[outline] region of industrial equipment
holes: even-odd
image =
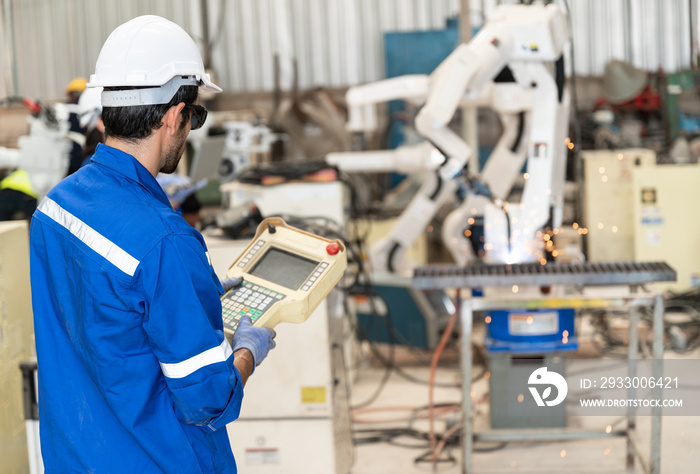
[[[410,278],[392,274],[373,275],[372,293],[354,295],[353,300],[357,316],[358,338],[378,342],[391,343],[433,350],[437,347],[439,340],[455,310],[453,302],[443,290],[420,290],[412,287]]]
[[[673,283],[662,283],[658,285],[660,289],[681,292],[700,287],[700,254],[698,250],[700,243],[700,233],[691,210],[700,198],[700,165],[663,165],[635,168],[632,175],[631,193],[633,204],[632,213],[634,233],[634,260],[643,262],[665,260],[677,271],[677,280]]]
[[[255,123],[240,121],[227,121],[223,123],[223,127],[226,131],[226,145],[221,157],[218,174],[220,181],[225,182],[233,180],[242,170],[269,160],[272,144],[280,138],[265,125],[257,119]]]
[[[630,309],[628,341],[628,374],[633,379],[637,372],[637,359],[641,357],[639,349],[640,307],[648,306],[652,315],[653,346],[652,351],[654,377],[661,377],[664,345],[663,297],[646,283],[667,282],[676,280],[676,273],[666,262],[614,262],[616,263],[548,264],[506,264],[483,266],[434,266],[415,269],[413,283],[419,289],[478,288],[484,290],[485,296],[465,299],[460,312],[462,329],[461,348],[463,374],[462,414],[472,414],[472,332],[474,311],[487,309],[518,308],[597,308],[626,307]],[[599,430],[571,430],[533,431],[509,430],[502,432],[475,433],[473,416],[464,416],[462,438],[462,472],[473,472],[472,456],[475,441],[519,442],[572,440],[601,437]],[[661,419],[662,406],[652,408],[650,461],[645,471],[658,474],[660,470]],[[636,411],[630,409],[626,428],[616,435],[627,437],[627,469],[633,469],[636,457],[644,461],[636,430]],[[489,287],[513,288],[513,284],[535,290],[528,294],[524,291],[506,292],[492,296],[485,293]],[[660,399],[662,389],[658,384],[650,396]],[[549,296],[543,296],[539,287],[552,286]],[[638,392],[632,387],[627,398],[635,398]],[[583,288],[589,286],[615,286],[618,288]]]
[[[287,225],[284,220],[278,217],[264,219],[259,225],[255,236],[240,256],[231,266],[226,275],[227,278],[243,277],[243,284],[228,291],[222,298],[224,325],[225,332],[231,337],[237,328],[241,315],[248,315],[256,326],[272,328],[281,322],[303,323],[340,280],[347,265],[345,246],[340,240],[329,240]]]
[[[370,247],[369,258],[374,273],[403,272],[411,267],[405,256],[406,250],[425,229],[440,208],[461,189],[469,191],[461,204],[442,221],[442,242],[459,265],[489,263],[546,262],[545,227],[558,228],[562,223],[569,109],[569,94],[564,82],[563,53],[570,37],[566,16],[556,5],[500,5],[471,42],[459,46],[429,75],[409,75],[350,88],[346,97],[350,112],[348,129],[360,133],[373,131],[377,128],[376,103],[402,99],[421,107],[413,126],[427,142],[388,151],[329,154],[327,161],[346,171],[396,171],[428,174],[420,189],[400,217],[390,234]],[[497,386],[506,382],[518,351],[537,357],[548,357],[560,350],[552,344],[542,344],[542,337],[561,338],[560,327],[570,327],[567,349],[576,349],[572,310],[550,310],[547,315],[510,309],[492,313],[490,319],[504,330],[489,332],[487,345],[495,366],[504,369],[492,371],[491,383]],[[480,175],[460,178],[474,151],[448,126],[458,107],[465,104],[490,107],[500,116],[503,132]],[[390,342],[406,343],[408,338],[400,330],[420,323],[430,335],[435,325],[423,311],[404,311],[400,320],[384,319]],[[508,199],[527,159],[523,193],[520,202],[509,203]],[[526,321],[541,321],[548,324],[526,324],[527,334],[511,324],[524,316]],[[357,320],[367,333],[369,322],[383,321],[360,313]],[[513,337],[523,346],[517,350],[512,342]],[[495,414],[502,407],[492,406]]]
[[[27,172],[33,189],[38,195],[40,200],[55,184],[65,177],[68,171],[71,147],[73,142],[83,145],[85,141],[85,137],[79,133],[70,131],[69,115],[70,111],[69,104],[58,103],[50,105],[38,103],[29,99],[22,100],[32,113],[27,119],[30,126],[29,135],[23,136],[18,139],[18,149],[0,147],[0,168],[11,169],[19,168]]]
[[[587,226],[586,243],[588,260],[594,262],[629,261],[635,260],[634,243],[635,223],[634,218],[633,171],[638,167],[656,166],[656,154],[653,150],[640,148],[629,148],[616,150],[586,150],[581,152],[584,170],[583,194],[584,198],[584,221]]]
[[[370,152],[359,166],[352,166],[359,154],[330,154],[327,160],[343,169],[360,169],[369,162],[372,170],[383,164],[410,160],[417,168],[432,173],[400,218],[390,236],[376,244],[370,251],[373,269],[377,271],[399,271],[407,269],[401,260],[405,249],[424,229],[439,207],[457,188],[457,178],[472,155],[472,150],[448,125],[458,107],[463,104],[487,104],[502,115],[504,134],[480,177],[467,179],[473,194],[445,219],[443,226],[443,241],[458,263],[464,264],[476,257],[467,231],[477,217],[484,215],[485,256],[487,261],[516,262],[540,260],[543,242],[541,231],[546,224],[554,228],[561,225],[566,148],[565,138],[568,127],[569,94],[565,86],[562,54],[570,36],[565,15],[556,5],[500,5],[472,41],[457,47],[430,76],[420,75],[403,76],[351,88],[346,95],[350,113],[348,129],[360,133],[375,130],[377,126],[375,104],[401,98],[422,107],[415,120],[415,129],[430,143],[388,152]],[[527,177],[521,203],[508,203],[506,199],[522,166],[527,155]],[[554,76],[550,71],[547,63],[556,63]],[[507,75],[512,82],[500,82]],[[413,159],[412,154],[424,156]]]
[[[266,186],[260,184],[244,183],[233,181],[221,185],[222,198],[225,208],[230,210],[253,202],[264,217],[279,216],[292,216],[304,218],[324,218],[342,225],[347,221],[347,197],[343,183],[339,181],[317,182],[304,182],[298,181]]]
[[[189,176],[192,181],[197,182],[203,179],[213,179],[219,176],[223,153],[226,145],[226,138],[223,136],[211,136],[196,140],[194,139],[190,141],[193,148],[193,152],[189,172]]]

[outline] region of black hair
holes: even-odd
[[[93,155],[96,150],[97,146],[104,141],[103,133],[96,128],[93,128],[87,132],[86,137],[86,141],[84,146],[82,150],[82,159],[83,161],[87,158]]]
[[[147,105],[123,107],[103,107],[102,118],[105,128],[105,136],[134,142],[146,138],[155,130],[159,129],[162,125],[162,118],[170,108],[182,102],[186,104],[193,104],[198,96],[198,86],[181,86],[171,100],[166,104]],[[181,113],[182,117],[180,127],[184,128],[190,117],[189,111],[184,107]],[[105,88],[106,91],[115,90],[126,90],[130,88]]]

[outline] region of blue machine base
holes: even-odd
[[[516,353],[520,354],[531,353],[570,352],[578,349],[578,342],[575,332],[575,313],[574,309],[567,309],[505,310],[496,310],[487,312],[487,330],[485,345],[489,352]]]

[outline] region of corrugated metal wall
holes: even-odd
[[[383,77],[382,33],[387,31],[436,29],[444,28],[446,19],[459,13],[459,0],[240,0],[231,2],[213,2],[210,6],[210,19],[224,18],[223,29],[214,51],[214,63],[222,83],[237,90],[271,90],[273,86],[273,55],[276,51],[280,55],[281,79],[287,85],[291,84],[292,71],[291,58],[296,57],[299,85],[303,88],[317,86],[342,86],[375,80]]]
[[[691,67],[691,22],[697,27],[699,18],[690,19],[690,3],[696,4],[695,0],[570,0],[573,36],[575,47],[575,72],[580,75],[601,75],[607,62],[611,59],[624,59],[645,70],[655,71],[660,68],[667,72],[673,72]]]
[[[380,79],[385,74],[381,35],[385,32],[444,28],[446,19],[459,14],[461,0],[208,0],[208,19],[213,65],[217,80],[227,92],[270,91],[274,83],[273,53],[279,53],[282,85],[289,88],[292,78],[292,58],[296,58],[299,86],[305,88],[316,86],[340,87]],[[6,56],[2,74],[10,93],[41,98],[62,98],[63,88],[72,77],[90,75],[102,43],[116,26],[139,14],[159,14],[183,26],[202,46],[201,0],[0,0],[2,4],[0,39]],[[670,73],[691,66],[691,23],[698,25],[697,12],[690,7],[699,0],[567,0],[557,1],[570,9],[575,49],[575,72],[579,75],[600,75],[610,58],[626,59],[641,68],[653,71],[662,68]],[[515,0],[469,0],[472,26],[479,26],[498,3],[519,3]]]

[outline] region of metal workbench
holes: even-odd
[[[662,376],[663,342],[663,296],[645,285],[650,283],[676,280],[676,272],[665,263],[617,262],[619,263],[546,264],[532,263],[524,264],[474,265],[466,267],[446,266],[431,266],[418,268],[414,271],[413,284],[418,289],[446,289],[469,290],[500,286],[505,287],[558,287],[565,286],[568,290],[564,296],[549,297],[540,295],[535,297],[514,293],[496,298],[467,296],[463,301],[460,312],[461,330],[461,358],[463,386],[462,407],[463,424],[462,437],[462,469],[464,473],[473,474],[472,454],[474,441],[543,441],[585,439],[621,436],[627,439],[627,468],[632,467],[637,458],[646,473],[660,474],[661,407],[652,407],[651,446],[649,460],[645,459],[636,436],[636,414],[633,408],[628,409],[626,429],[604,433],[600,431],[560,429],[514,430],[502,430],[479,433],[474,432],[471,416],[471,382],[472,358],[471,337],[474,310],[493,309],[586,308],[614,308],[625,307],[630,308],[628,368],[630,378],[637,374],[639,307],[646,306],[653,308],[653,377]],[[596,287],[610,287],[625,290],[613,296],[603,291],[596,293]],[[655,398],[661,398],[661,387],[657,385],[652,391]],[[636,389],[630,389],[629,396],[636,396]]]

